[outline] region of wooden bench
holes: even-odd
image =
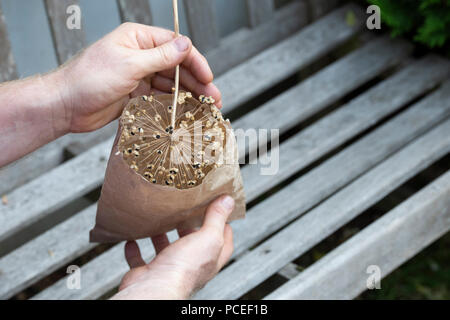
[[[450,61],[435,55],[413,56],[411,43],[374,35],[365,29],[365,10],[350,3],[334,8],[337,1],[293,1],[278,9],[271,0],[248,0],[249,26],[220,39],[214,18],[202,20],[201,24],[189,23],[189,32],[195,43],[206,55],[216,74],[216,82],[224,97],[224,112],[232,116],[234,128],[279,128],[281,145],[270,149],[270,153],[279,152],[279,172],[271,176],[260,175],[261,164],[243,166],[242,172],[249,205],[247,219],[231,223],[236,237],[233,261],[193,298],[202,299],[238,299],[276,274],[285,278],[284,282],[267,295],[268,299],[326,298],[353,299],[366,289],[367,266],[378,265],[383,277],[450,229],[450,171],[445,173],[300,273],[294,261],[406,182],[450,153]],[[89,299],[106,298],[113,294],[128,266],[123,257],[123,244],[106,247],[88,243],[88,231],[94,224],[97,192],[102,183],[115,127],[113,123],[98,132],[63,137],[0,171],[0,194],[6,194],[7,204],[0,205],[0,298],[10,298],[38,283],[39,292],[33,292],[31,299]],[[65,29],[65,7],[77,1],[45,0],[59,64],[86,45],[84,33],[72,33]],[[148,1],[134,0],[118,0],[121,20],[152,24]],[[0,47],[0,79],[4,81],[17,77],[4,19],[0,14],[0,40],[8,45]],[[212,2],[207,0],[188,0],[187,21],[198,22],[198,14],[213,17]],[[83,287],[79,290],[69,290],[62,275],[70,264],[80,264]],[[139,240],[145,259],[152,259],[154,252],[149,240]],[[239,146],[241,157],[258,148],[257,142]],[[169,239],[176,240],[176,234],[172,232]]]

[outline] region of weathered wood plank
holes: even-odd
[[[93,221],[95,221],[96,205],[93,205],[75,215],[76,219],[71,218],[46,232],[33,241],[27,243],[4,257],[0,259],[0,280],[2,284],[0,287],[0,299],[5,299],[13,295],[23,289],[34,281],[50,273],[71,260],[71,259],[84,253],[95,246],[89,243],[89,235],[87,231],[93,226]],[[69,241],[65,241],[60,236],[65,233],[73,233]],[[80,247],[80,243],[85,244]]]
[[[446,122],[404,148],[309,212],[263,243],[227,268],[209,283],[205,287],[198,296],[199,299],[236,299],[275,273],[288,263],[307,251],[401,185],[416,174],[450,151],[450,119]],[[237,278],[242,281],[231,281]]]
[[[34,223],[41,218],[58,208],[60,208],[72,200],[97,187],[101,184],[103,177],[113,140],[111,137],[110,140],[104,142],[97,147],[91,149],[82,155],[66,162],[59,166],[40,178],[34,180],[20,188],[14,191],[8,195],[8,205],[4,205],[0,207],[0,241],[10,236],[16,232]]]
[[[339,0],[309,0],[309,4],[310,10],[311,20],[315,20],[321,17],[329,12],[337,6],[339,2]]]
[[[148,25],[152,25],[152,19],[150,7],[148,0],[118,0],[118,4],[122,23],[127,21],[139,23]]]
[[[286,141],[282,145],[289,153],[285,151],[279,153],[279,170],[275,176],[260,175],[262,164],[247,166],[242,173],[246,195],[249,200],[255,199],[260,192],[268,190],[289,177],[294,172],[301,170],[334,148],[338,146],[400,108],[447,78],[450,71],[450,62],[434,56],[429,56],[406,68],[357,97],[344,106],[325,117]],[[309,94],[293,95],[293,100],[283,98],[273,105],[274,110],[280,105],[286,106],[297,105],[299,101],[298,96],[307,96],[308,100],[301,100],[297,108],[307,110],[309,101],[327,101],[327,93],[333,93],[333,90],[323,91],[318,88]],[[248,114],[249,119],[262,116],[272,126],[274,122],[262,114]],[[240,126],[247,129],[246,117],[235,121]],[[259,178],[247,184],[254,175]],[[267,110],[270,114],[274,111]],[[332,99],[327,102],[332,103]],[[250,144],[249,149],[253,149]]]
[[[62,137],[40,148],[34,152],[4,167],[0,168],[0,181],[7,181],[7,183],[0,184],[0,194],[8,193],[18,187],[38,177],[44,173],[49,171],[62,163],[65,157],[64,153],[66,149],[71,152],[78,152],[72,154],[79,154],[85,151],[89,148],[110,138],[117,130],[117,122],[115,121],[108,125],[94,132],[79,134],[70,134]],[[82,145],[80,148],[78,144]]]
[[[362,11],[353,5],[348,5],[335,11],[314,23],[309,25],[297,33],[278,44],[268,49],[235,68],[223,74],[215,83],[222,91],[223,102],[229,112],[234,109],[240,104],[250,99],[301,69],[354,36],[360,29],[363,24]],[[350,26],[345,23],[345,15],[348,10],[353,10],[357,16],[355,24]]]
[[[261,24],[267,21],[273,17],[274,13],[274,4],[273,0],[246,0],[249,19],[249,24],[252,28]]]
[[[431,243],[450,230],[450,171],[445,174],[391,211],[370,225],[290,281],[269,295],[266,299],[351,299],[367,289],[367,282],[369,275],[367,268],[372,265],[379,266],[382,278],[392,271]]]
[[[9,81],[17,78],[18,76],[16,67],[14,59],[11,50],[11,46],[8,37],[7,29],[3,13],[0,7],[0,43],[2,44],[0,48],[0,83],[5,81]]]
[[[216,22],[216,18],[213,1],[207,0],[184,0],[187,19],[191,37],[194,45],[198,48],[200,52],[204,52],[217,46],[220,41],[218,30]]]
[[[291,89],[286,91],[262,106],[254,110],[234,123],[234,128],[251,129],[266,129],[279,128],[281,135],[296,124],[325,108],[333,101],[337,101],[356,88],[402,61],[410,50],[411,46],[404,42],[392,40],[388,38],[380,38],[369,43],[365,46],[330,65]],[[245,154],[255,150],[258,145],[248,146],[248,151],[245,144],[240,144],[239,149],[239,154]],[[284,109],[280,115],[280,108]],[[440,72],[441,76],[445,74]]]
[[[205,55],[213,71],[216,76],[220,75],[252,56],[258,53],[291,35],[307,24],[308,20],[307,11],[305,1],[296,1],[277,11],[272,19],[252,29],[248,28],[243,28],[222,39],[218,46],[206,52]]]
[[[376,130],[304,176],[298,179],[280,192],[257,205],[250,210],[245,220],[232,223],[235,234],[235,256],[239,255],[259,241],[276,230],[282,225],[305,212],[358,176],[381,161],[424,132],[450,114],[450,84],[418,103],[412,108]],[[111,251],[101,255],[82,267],[83,274],[93,280],[95,274],[101,273],[105,265],[111,266],[108,277],[99,281],[86,281],[81,291],[67,291],[63,279],[44,291],[35,298],[45,298],[58,297],[68,299],[75,299],[96,298],[104,293],[105,288],[110,289],[117,285],[121,277],[127,270],[127,266],[120,262],[123,258],[122,249],[116,246]],[[288,161],[295,159],[296,145],[292,145],[292,149],[284,149],[282,153],[288,155]],[[142,251],[147,260],[152,257],[153,252]],[[284,167],[285,162],[280,162],[280,168]],[[385,137],[391,135],[391,140]],[[297,199],[293,204],[292,199]],[[277,215],[272,214],[277,211]]]
[[[56,51],[59,65],[65,62],[83,48],[86,44],[84,29],[83,28],[77,29],[69,29],[66,24],[68,16],[66,11],[69,6],[74,5],[79,5],[77,0],[45,0],[46,9],[51,28],[54,44]]]

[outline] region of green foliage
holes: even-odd
[[[398,36],[403,35],[412,36],[414,40],[423,44],[431,48],[439,48],[450,45],[450,0],[368,0],[368,2],[379,6],[381,10],[381,17],[384,22],[392,28],[392,36]]]

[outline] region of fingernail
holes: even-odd
[[[179,37],[175,40],[175,44],[177,48],[178,51],[182,52],[186,51],[189,47],[189,43],[188,39],[184,36],[180,36],[182,37]]]
[[[225,196],[221,201],[221,205],[225,208],[229,210],[233,209],[234,205],[234,199],[229,196]]]

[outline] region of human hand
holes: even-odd
[[[234,207],[234,200],[228,196],[222,196],[210,204],[206,211],[203,226],[198,230],[177,230],[180,238],[170,245],[166,234],[153,237],[152,241],[157,255],[149,264],[145,263],[141,256],[139,248],[135,241],[128,241],[125,247],[125,255],[131,270],[123,277],[118,293],[111,299],[187,299],[196,291],[203,286],[218,273],[232,255],[233,249],[232,229],[226,222]]]
[[[212,97],[217,101],[216,106],[221,107],[221,96],[219,91],[212,83],[213,75],[207,61],[192,45],[190,40],[184,36],[174,39],[174,33],[168,30],[134,23],[124,23],[112,32],[96,42],[49,76],[59,82],[59,91],[62,102],[54,113],[58,119],[64,118],[65,132],[85,132],[97,129],[105,125],[119,116],[129,99],[136,96],[153,93],[170,93],[174,83],[174,67],[180,63],[180,86],[183,90],[190,91],[195,95],[205,94]]]

